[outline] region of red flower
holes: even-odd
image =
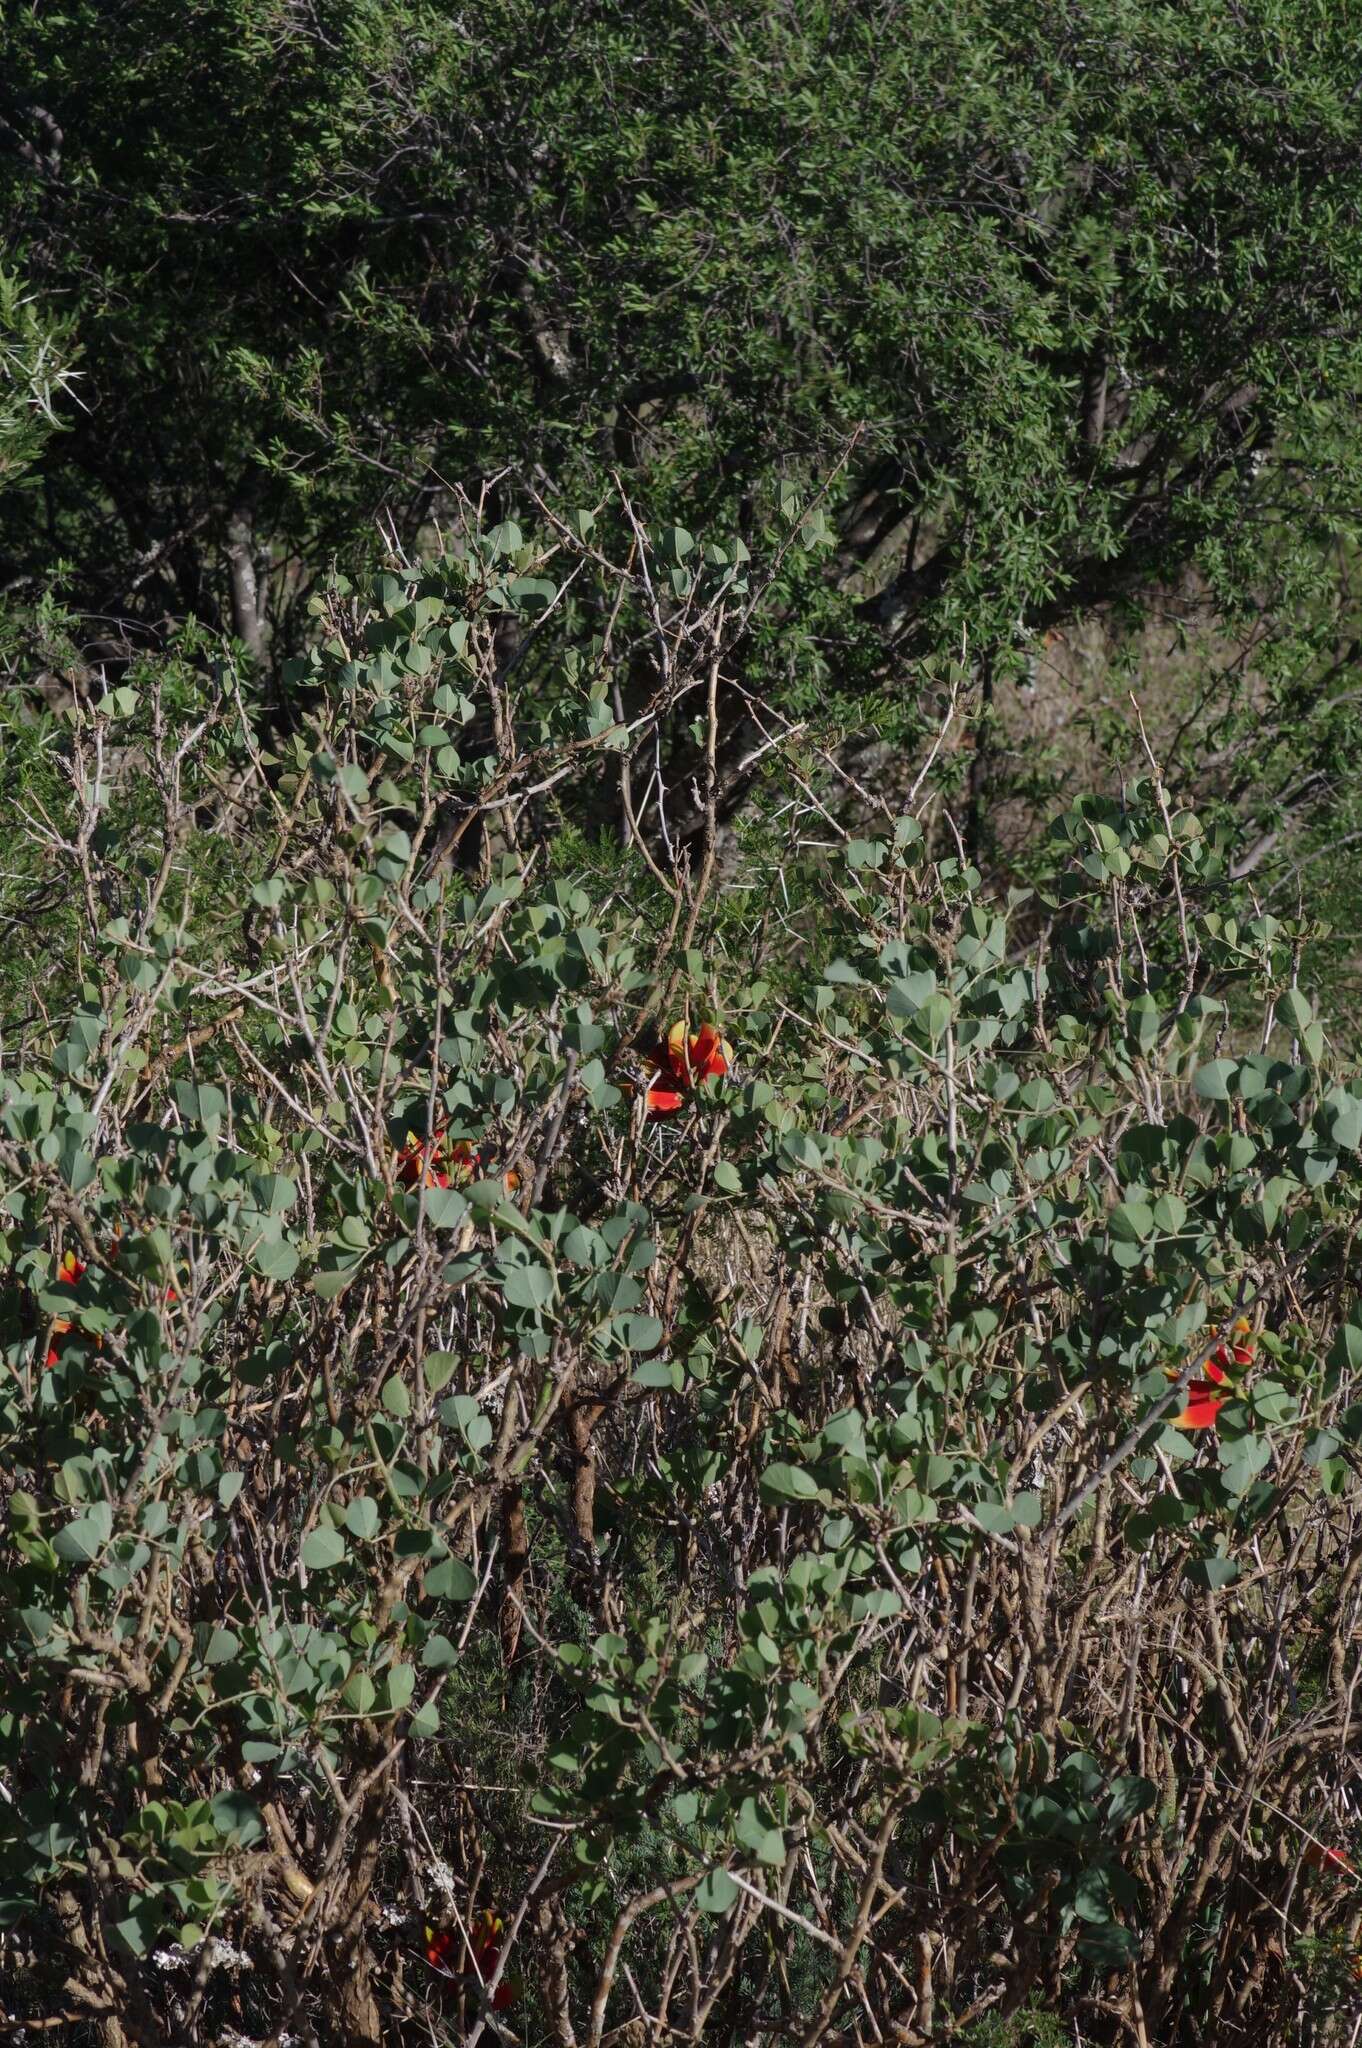
[[[704,1024],[695,1035],[688,1035],[686,1023],[682,1021],[673,1025],[666,1042],[654,1055],[656,1074],[646,1093],[646,1112],[652,1116],[672,1115],[684,1107],[686,1095],[700,1081],[721,1076],[727,1073],[733,1052],[714,1024]]]
[[[1193,1430],[1215,1427],[1218,1415],[1226,1400],[1216,1397],[1214,1383],[1207,1381],[1192,1381],[1187,1390],[1189,1398],[1187,1407],[1171,1420],[1172,1426]]]
[[[679,1111],[684,1106],[684,1095],[659,1073],[658,1083],[648,1087],[646,1099],[647,1113],[654,1116],[670,1115]]]
[[[471,1181],[481,1170],[481,1155],[469,1139],[456,1140],[451,1147],[448,1155],[452,1179],[458,1182]]]
[[[1223,1341],[1217,1344],[1204,1363],[1205,1378],[1195,1379],[1187,1386],[1188,1406],[1170,1420],[1172,1426],[1191,1430],[1214,1428],[1220,1411],[1226,1404],[1229,1394],[1217,1395],[1217,1389],[1229,1385],[1231,1368],[1251,1365],[1254,1357],[1254,1339],[1250,1324],[1242,1317],[1234,1323],[1229,1344]],[[1178,1375],[1170,1369],[1166,1376],[1174,1380]]]
[[[1208,1371],[1213,1364],[1222,1368],[1221,1378],[1234,1366],[1245,1367],[1254,1361],[1254,1338],[1251,1326],[1245,1318],[1236,1320],[1231,1333],[1232,1343],[1221,1342],[1216,1348],[1208,1365]]]
[[[79,1258],[74,1251],[68,1250],[61,1258],[54,1282],[56,1286],[76,1286],[88,1270],[87,1262]],[[50,1324],[53,1338],[66,1337],[74,1327],[70,1318],[58,1317]],[[44,1369],[49,1370],[60,1362],[60,1350],[56,1344],[50,1344],[44,1363]],[[180,1298],[173,1282],[168,1282],[161,1299],[166,1306],[176,1304]],[[117,1259],[121,1249],[121,1232],[115,1227],[108,1257],[112,1260]],[[103,1336],[99,1335],[93,1339],[96,1350],[103,1350]]]
[[[451,1960],[462,1947],[461,1939],[454,1929],[436,1930],[428,1924],[424,1927],[426,1959],[431,1967],[443,1974],[450,1975],[456,1974],[451,1965]]]
[[[667,1044],[667,1056],[673,1071],[680,1080],[692,1082],[722,1076],[727,1072],[732,1055],[731,1050],[716,1026],[711,1023],[703,1024],[695,1035],[688,1037],[685,1022],[675,1023],[670,1032]]]
[[[396,1176],[401,1185],[447,1188],[450,1183],[449,1175],[441,1166],[445,1143],[445,1131],[440,1128],[425,1142],[416,1134],[408,1131],[406,1145],[398,1154]]]
[[[460,1139],[448,1144],[446,1131],[442,1127],[426,1142],[409,1130],[406,1145],[398,1154],[396,1177],[403,1186],[416,1187],[423,1183],[428,1187],[443,1188],[465,1186],[490,1171],[490,1163],[481,1150],[469,1139]],[[519,1174],[511,1170],[502,1177],[509,1192],[520,1186]]]
[[[1303,1856],[1305,1866],[1315,1869],[1335,1869],[1354,1876],[1356,1871],[1352,1858],[1344,1850],[1334,1847],[1324,1847],[1313,1841],[1307,1844]]]
[[[489,1910],[483,1910],[472,1917],[466,1937],[457,1929],[436,1930],[428,1924],[425,1928],[426,1958],[431,1967],[443,1975],[451,1977],[475,1977],[480,1985],[486,1985],[495,1973],[501,1954],[502,1919]],[[504,1979],[498,1983],[490,2001],[494,2010],[505,2010],[514,2002],[515,1988],[509,1980]]]
[[[55,1286],[75,1286],[87,1271],[87,1263],[79,1258],[74,1251],[68,1250],[62,1255],[54,1282]],[[60,1317],[54,1319],[51,1325],[51,1336],[54,1340],[66,1336],[73,1327],[71,1319]],[[60,1350],[56,1342],[50,1342],[44,1363],[44,1370],[50,1370],[60,1362]]]

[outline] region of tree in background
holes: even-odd
[[[782,593],[778,643],[746,651],[748,682],[793,717],[816,705],[853,732],[907,735],[936,727],[929,657],[971,649],[969,812],[982,850],[1001,769],[996,698],[1034,665],[1045,632],[1072,616],[1155,617],[1179,587],[1232,636],[1188,685],[1190,727],[1242,767],[1249,733],[1285,736],[1289,757],[1209,782],[1269,830],[1336,799],[1353,725],[1327,677],[1351,673],[1354,621],[1329,553],[1351,536],[1358,500],[1359,123],[1355,33],[1345,11],[1305,0],[1186,4],[838,4],[423,4],[102,8],[17,7],[4,34],[0,201],[12,258],[84,348],[86,407],[42,459],[42,493],[0,498],[0,577],[14,602],[57,590],[98,659],[164,640],[187,617],[228,626],[253,656],[277,665],[306,638],[306,600],[329,559],[365,553],[376,516],[408,541],[506,466],[561,502],[589,502],[602,466],[619,468],[647,518],[691,516],[751,538],[786,485],[805,489],[859,431],[827,510],[828,557]],[[723,707],[728,768],[751,751],[737,700]],[[1300,762],[1335,749],[1304,792]]]

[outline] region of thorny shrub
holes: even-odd
[[[594,541],[591,516],[484,528],[473,509],[437,560],[391,563],[368,597],[337,583],[296,681],[307,717],[281,730],[228,660],[151,666],[72,714],[69,800],[10,821],[62,932],[0,1045],[4,1531],[0,1538],[0,1983],[16,2042],[41,2021],[74,2043],[745,2043],[1022,2042],[1053,2013],[1083,2042],[1329,2042],[1347,2039],[1358,1997],[1356,1646],[1362,1590],[1362,1320],[1355,1303],[1362,1108],[1295,973],[1305,928],[1254,914],[1217,839],[1168,807],[1155,768],[1120,801],[1079,800],[1054,824],[1052,883],[1021,900],[991,901],[948,831],[928,762],[901,816],[863,798],[853,829],[812,736],[745,710],[774,768],[766,831],[719,843],[717,722],[727,659],[784,562],[617,520],[628,549]]]

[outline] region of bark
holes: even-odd
[[[504,1576],[504,1589],[499,1618],[499,1632],[504,1662],[509,1667],[516,1657],[522,1630],[521,1600],[528,1567],[528,1539],[521,1487],[514,1485],[502,1497],[502,1549]]]
[[[592,1437],[603,1410],[603,1404],[589,1399],[573,1400],[566,1406],[566,1421],[574,1458],[573,1515],[576,1534],[587,1550],[595,1554],[594,1505],[596,1481],[596,1460]]]
[[[530,277],[524,276],[517,287],[517,295],[525,312],[531,343],[542,371],[550,382],[561,386],[570,380],[573,369],[572,357],[564,335],[552,322],[542,308]]]
[[[253,534],[250,514],[239,506],[230,515],[227,528],[227,558],[230,584],[233,632],[254,658],[259,659],[263,651],[263,624],[260,614],[258,589],[253,556]]]
[[[1085,447],[1094,451],[1100,447],[1105,433],[1107,400],[1108,372],[1105,355],[1099,350],[1094,352],[1086,367],[1083,382],[1081,435]]]

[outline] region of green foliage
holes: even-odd
[[[45,320],[13,271],[0,267],[0,492],[14,491],[28,476],[51,436],[62,424],[57,402],[71,399],[74,376],[71,321]]]
[[[1314,0],[685,5],[403,0],[20,5],[0,29],[0,936],[0,1965],[7,2025],[62,2029],[75,2048],[524,2041],[825,2048],[1350,2042],[1360,1964],[1355,1693],[1362,1426],[1362,1082],[1352,1061],[1362,157],[1354,25]]]
[[[10,1479],[0,1555],[0,1908],[32,2008],[137,2020],[147,2040],[297,2035],[376,2044],[491,2024],[585,2040],[662,2007],[697,2041],[853,2040],[868,2009],[880,2033],[1043,2042],[1035,1989],[1068,2019],[1139,2008],[1152,2040],[1188,2044],[1247,2009],[1266,2043],[1300,2010],[1278,1929],[1344,1952],[1352,1878],[1301,1853],[1338,1840],[1356,1777],[1339,1735],[1357,1596],[1362,1094],[1298,978],[1305,923],[1265,914],[1234,876],[1234,836],[1172,806],[1154,774],[1056,817],[1037,891],[992,894],[930,807],[871,806],[855,837],[833,822],[792,731],[766,815],[722,874],[704,787],[690,856],[667,864],[636,823],[610,857],[588,830],[601,785],[639,792],[661,728],[781,601],[782,549],[765,562],[668,522],[614,569],[582,524],[479,523],[470,509],[441,554],[319,593],[286,732],[240,669],[165,662],[70,712],[64,779],[15,862],[15,896],[63,885],[40,1012],[7,1018],[0,1088],[0,1459]],[[518,2003],[497,2007],[491,1974],[426,1965],[422,1920],[463,1927],[495,1909]],[[650,1115],[673,1019],[720,1024],[733,1057]],[[1190,1384],[1239,1341],[1214,1429],[1178,1426]],[[603,621],[587,664],[573,607]],[[104,776],[115,740],[145,772]]]
[[[0,555],[23,575],[63,557],[74,604],[141,620],[227,613],[221,551],[249,526],[281,654],[297,648],[308,564],[366,540],[380,504],[411,531],[448,510],[443,478],[496,474],[508,460],[572,503],[606,460],[628,471],[646,516],[733,529],[794,499],[857,431],[855,455],[811,523],[827,565],[788,577],[781,629],[759,652],[803,704],[787,665],[801,643],[822,652],[820,687],[854,704],[903,696],[903,635],[920,656],[959,639],[1020,659],[1038,626],[1099,603],[1138,604],[1192,563],[1232,614],[1251,602],[1276,548],[1347,530],[1356,490],[1358,116],[1350,25],[1304,0],[1165,8],[1108,0],[1073,19],[1047,5],[727,6],[703,25],[667,6],[581,8],[481,0],[452,16],[419,0],[295,13],[236,5],[107,14],[86,0],[57,15],[22,5],[5,29],[12,147],[0,166],[14,244],[44,302],[71,312],[84,351],[92,408],[48,454],[49,531],[25,531],[19,504],[1,528]]]

